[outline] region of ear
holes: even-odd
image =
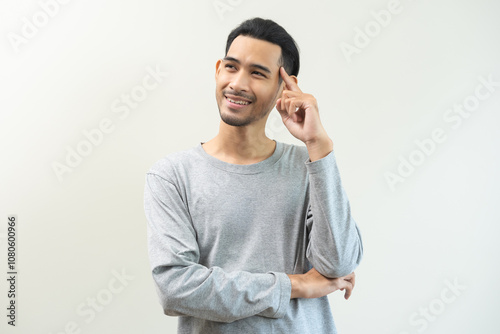
[[[216,80],[219,74],[221,69],[222,59],[218,59],[220,60],[218,60],[217,59],[216,66],[215,78]]]

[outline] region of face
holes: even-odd
[[[267,116],[274,106],[281,92],[279,83],[279,62],[281,55],[281,47],[269,42],[241,35],[234,39],[224,59],[218,61],[216,65],[216,97],[221,118],[226,124],[234,126],[245,126],[251,124],[258,123],[264,126]]]

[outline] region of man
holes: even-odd
[[[225,57],[216,63],[216,97],[221,119],[218,136],[189,150],[171,154],[156,163],[146,175],[145,210],[148,221],[148,245],[153,277],[165,315],[179,316],[178,333],[337,333],[326,295],[337,290],[345,290],[345,299],[349,298],[355,282],[354,270],[362,258],[362,240],[355,222],[351,217],[349,203],[341,184],[333,150],[333,144],[320,121],[316,100],[312,95],[303,93],[298,86],[299,55],[294,40],[282,27],[270,20],[255,18],[244,22],[229,34]],[[306,146],[286,144],[267,138],[265,134],[265,122],[274,106],[278,110],[286,128]]]

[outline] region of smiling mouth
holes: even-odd
[[[235,104],[242,105],[242,106],[251,104],[251,102],[249,101],[241,100],[237,100],[230,98],[226,96],[225,95],[226,100],[227,100],[231,103]]]

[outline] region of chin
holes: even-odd
[[[225,115],[225,116],[221,114],[221,120],[228,125],[233,126],[242,127],[240,126],[245,126],[251,123],[251,120],[238,118]]]

